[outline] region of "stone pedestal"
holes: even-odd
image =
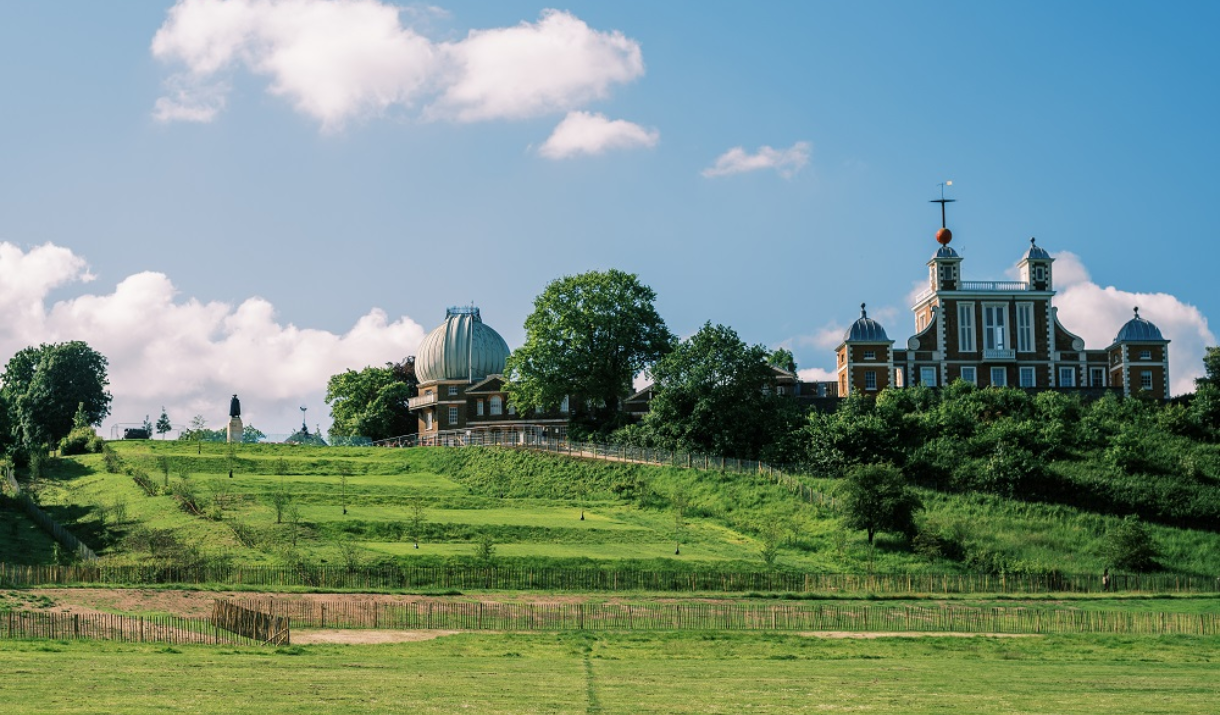
[[[244,428],[242,420],[239,416],[233,416],[230,420],[227,429],[227,443],[242,443],[243,435]]]

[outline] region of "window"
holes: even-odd
[[[570,410],[570,406],[569,397],[565,395],[560,405],[560,413],[568,413]]]
[[[1070,367],[1061,367],[1059,370],[1059,387],[1075,387],[1075,369]]]
[[[961,369],[961,380],[973,384],[977,384],[977,371],[975,366],[963,366]]]
[[[458,386],[454,385],[449,385],[447,389],[447,394],[450,396],[456,396],[458,393]]]
[[[1104,368],[1094,367],[1090,369],[1090,387],[1105,387],[1105,372]]]
[[[1004,351],[1008,349],[1008,340],[1006,324],[1006,305],[1000,304],[984,305],[984,328],[985,332],[984,349],[991,351]]]
[[[991,385],[995,387],[1003,387],[1007,385],[1007,376],[1005,367],[991,367]]]
[[[448,409],[448,425],[454,425],[458,424],[459,418],[459,408],[456,406],[450,406]]]
[[[865,350],[863,353],[863,360],[876,360],[876,355],[874,350]]]
[[[865,389],[875,391],[877,388],[876,372],[872,370],[865,371]]]
[[[1033,352],[1035,348],[1034,334],[1033,303],[1016,303],[1017,331],[1017,352]]]
[[[1023,388],[1032,388],[1036,386],[1035,367],[1021,367],[1019,374],[1019,385]]]
[[[497,395],[491,397],[489,401],[490,403],[489,410],[491,416],[498,416],[502,414],[502,398]]]
[[[484,401],[480,399],[476,401],[476,410],[477,416],[484,416]]]
[[[1139,354],[1139,360],[1151,360],[1151,350],[1141,350]]]
[[[1039,282],[1045,280],[1046,275],[1045,266],[1039,265],[1035,267],[1034,274],[1035,280]]]
[[[924,386],[931,387],[936,387],[937,383],[937,367],[920,367],[920,381]]]
[[[516,414],[516,410],[515,405],[514,405],[510,403],[507,407],[507,413],[510,415],[514,415]]]
[[[1151,390],[1153,386],[1152,371],[1142,371],[1140,377],[1140,385],[1143,390]]]
[[[973,352],[977,350],[975,339],[974,302],[958,303],[958,314],[959,350],[965,352]]]
[[[429,431],[433,429],[433,414],[430,410],[425,412],[424,416],[425,418],[425,430]]]

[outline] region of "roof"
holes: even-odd
[[[1050,254],[1044,249],[1036,245],[1035,238],[1031,237],[1030,242],[1031,246],[1024,255],[1024,259],[1051,259]]]
[[[416,375],[422,384],[442,380],[481,380],[489,375],[502,374],[510,351],[505,341],[496,331],[483,323],[478,308],[472,307],[448,308],[445,321],[426,336],[420,345],[415,363]]]
[[[883,327],[876,321],[868,317],[865,308],[865,304],[861,304],[861,315],[844,334],[844,342],[890,342]]]
[[[936,252],[933,257],[934,259],[947,258],[960,258],[959,254],[951,247],[943,244]]]
[[[1139,316],[1138,307],[1134,309],[1134,317],[1122,326],[1115,339],[1114,343],[1137,341],[1165,341],[1161,332],[1153,323]]]

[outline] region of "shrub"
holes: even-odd
[[[100,451],[104,441],[100,439],[92,427],[75,427],[69,434],[60,440],[58,447],[61,455],[66,456],[77,455]]]
[[[1155,542],[1146,526],[1137,516],[1128,515],[1117,526],[1108,532],[1103,548],[1103,556],[1109,566],[1118,570],[1141,572],[1156,570],[1158,566],[1156,559],[1159,555]]]

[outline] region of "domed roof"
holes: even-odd
[[[865,308],[865,304],[861,304],[861,315],[844,334],[844,342],[889,342],[888,337],[883,327],[876,321],[868,317]]]
[[[1151,322],[1140,317],[1137,306],[1134,310],[1134,317],[1122,326],[1115,339],[1114,343],[1133,341],[1164,341],[1162,334],[1158,328]]]
[[[1030,240],[1031,247],[1027,251],[1023,258],[1027,260],[1032,259],[1050,259],[1051,257],[1049,253],[1044,249],[1036,245],[1035,238],[1031,237]]]
[[[960,257],[953,248],[943,244],[935,253],[934,258],[958,258]]]
[[[422,384],[442,380],[477,380],[492,374],[502,374],[510,351],[505,341],[497,332],[482,322],[478,308],[472,307],[448,308],[445,321],[426,336],[420,345],[415,364],[416,375]]]

